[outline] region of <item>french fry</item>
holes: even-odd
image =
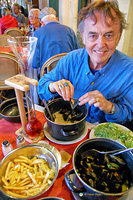
[[[3,175],[2,180],[4,184],[4,185],[8,185],[8,183],[4,176]]]
[[[5,179],[7,179],[10,167],[11,167],[11,163],[13,162],[9,162],[7,167],[5,175]]]
[[[7,194],[16,198],[26,198],[28,196],[26,194],[24,195],[25,194],[21,195],[23,194],[18,194],[15,192],[14,192],[7,190],[6,192]]]

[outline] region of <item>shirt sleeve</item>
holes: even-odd
[[[59,60],[59,61],[56,67],[48,73],[46,74],[44,74],[43,78],[42,76],[38,83],[38,93],[41,100],[42,100],[44,97],[47,102],[50,99],[59,95],[58,93],[54,93],[54,94],[49,91],[49,87],[48,89],[50,83],[53,82],[63,79],[69,80],[68,73],[69,75],[69,66],[71,69],[71,65],[70,63],[67,59],[67,56],[66,56]]]
[[[114,102],[113,102],[115,105],[116,111],[115,113],[111,115],[109,114],[105,114],[105,116],[106,120],[110,122],[114,122],[122,124],[126,123],[127,121],[131,121],[133,118],[133,94],[132,96],[133,92],[133,84],[131,84],[124,92],[119,98],[119,100],[114,100]]]
[[[35,30],[34,37],[37,37],[38,38],[36,47],[35,52],[33,58],[32,67],[35,68],[39,68],[40,66],[40,49],[39,51],[40,47],[40,42],[38,33],[38,29],[36,32]]]

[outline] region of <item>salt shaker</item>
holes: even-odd
[[[4,156],[9,152],[12,150],[13,150],[13,148],[11,144],[10,145],[9,141],[6,140],[2,142],[2,149]]]
[[[24,146],[25,144],[26,146],[26,142],[23,136],[22,135],[18,135],[20,136],[17,136],[17,140],[16,143],[17,141],[17,146],[20,147]]]

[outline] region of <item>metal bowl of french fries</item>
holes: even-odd
[[[53,153],[49,150],[48,149],[38,145],[29,145],[15,149],[7,154],[2,160],[0,164],[0,189],[4,196],[12,198],[15,199],[31,199],[34,197],[36,197],[50,189],[50,188],[54,183],[57,177],[59,169],[58,168],[58,163],[57,159]]]

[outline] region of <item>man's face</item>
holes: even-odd
[[[30,22],[33,26],[39,23],[39,17],[38,12],[34,12],[34,14],[32,11],[29,17]]]
[[[109,25],[106,24],[102,13],[98,12],[94,14],[96,14],[97,21],[95,25],[94,21],[90,17],[86,18],[84,22],[84,31],[82,35],[83,42],[90,57],[90,67],[92,67],[94,69],[100,69],[104,67],[114,52],[119,41],[121,36],[120,31],[120,25],[119,20],[114,22],[110,19],[112,18],[107,17],[107,21]],[[113,13],[114,15],[116,14],[114,13]]]
[[[19,15],[19,10],[18,6],[13,6],[13,13],[17,15],[18,13]]]

